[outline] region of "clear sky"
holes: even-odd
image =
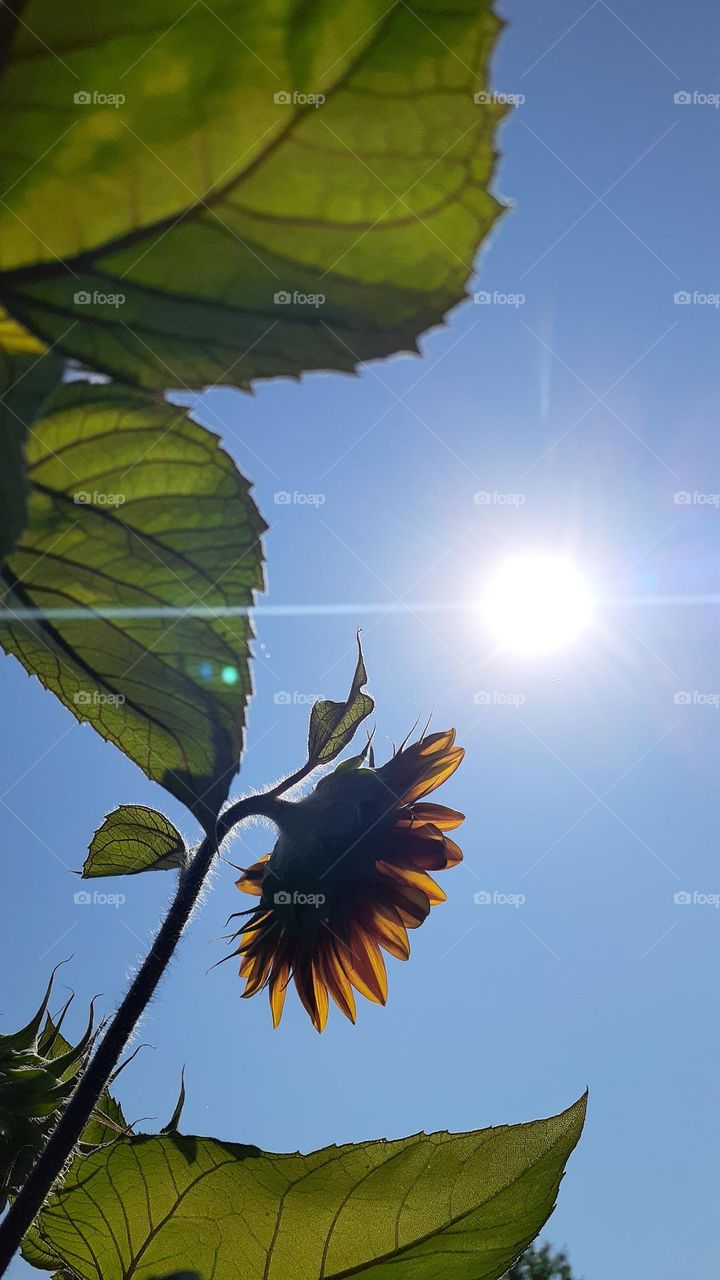
[[[449,899],[414,936],[410,963],[391,961],[388,1008],[363,1003],[355,1029],[336,1012],[321,1038],[292,997],[280,1030],[273,1033],[265,996],[243,1003],[232,964],[206,972],[224,952],[225,919],[240,903],[231,867],[222,867],[142,1028],[143,1051],[118,1084],[126,1116],[166,1123],[186,1064],[185,1128],[276,1150],[311,1149],[324,1143],[525,1120],[560,1110],[590,1086],[589,1121],[546,1234],[568,1251],[585,1280],[670,1280],[708,1273],[717,1254],[718,1114],[717,964],[720,911],[701,899],[678,905],[674,894],[718,895],[718,743],[720,739],[720,606],[689,601],[720,589],[719,309],[709,301],[674,302],[676,292],[705,296],[720,291],[718,236],[720,110],[695,96],[718,92],[720,12],[712,1],[506,2],[507,29],[495,64],[494,87],[526,98],[503,129],[497,190],[513,205],[482,254],[474,289],[525,296],[522,305],[466,303],[423,342],[423,357],[375,364],[356,378],[320,375],[259,386],[255,397],[214,389],[197,401],[198,418],[222,433],[268,520],[269,604],[352,605],[347,614],[260,617],[247,755],[236,791],[259,787],[301,763],[311,696],[344,694],[352,671],[354,628],[363,625],[381,755],[432,709],[435,726],[456,725],[468,759],[440,797],[465,811],[465,864],[442,877]],[[77,991],[75,1030],[93,993],[111,1011],[171,891],[171,877],[160,874],[100,886],[127,894],[122,907],[75,905],[73,896],[88,840],[108,809],[127,801],[161,806],[192,839],[198,833],[179,807],[5,657],[0,664],[5,731],[0,740],[0,825],[6,867],[0,938],[5,985],[1,1029],[16,1027],[37,1002],[50,965],[73,953],[59,980]],[[463,609],[431,613],[422,605],[475,602],[496,562],[509,552],[568,550],[603,600],[596,625],[573,645],[540,658],[497,657],[475,614]],[[271,832],[257,826],[229,854],[241,863],[270,849]],[[478,891],[525,895],[521,906],[475,904]],[[322,502],[275,503],[280,491],[321,496]],[[475,502],[479,493],[522,495],[522,502]]]

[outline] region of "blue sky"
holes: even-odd
[[[323,375],[259,386],[255,398],[215,389],[197,400],[198,419],[222,433],[268,520],[269,604],[352,605],[347,614],[257,618],[256,692],[239,791],[263,786],[302,761],[309,699],[344,694],[352,669],[355,626],[363,626],[381,757],[419,715],[456,726],[468,758],[441,798],[465,811],[465,864],[443,877],[449,900],[414,937],[410,964],[390,963],[390,1001],[385,1011],[364,1003],[355,1029],[337,1015],[319,1038],[293,998],[274,1034],[264,996],[244,1003],[231,964],[206,972],[223,953],[224,920],[240,905],[231,868],[221,867],[139,1036],[148,1044],[122,1079],[119,1093],[129,1118],[169,1118],[184,1062],[188,1089],[184,1128],[284,1151],[332,1142],[525,1120],[560,1110],[590,1086],[590,1118],[547,1232],[588,1280],[669,1280],[706,1272],[716,1252],[718,1052],[716,983],[720,913],[701,897],[719,893],[717,776],[720,694],[718,607],[690,600],[719,590],[718,308],[702,298],[720,290],[717,238],[719,110],[697,96],[716,92],[720,13],[710,1],[528,4],[506,0],[508,27],[495,63],[494,87],[526,98],[503,129],[497,190],[513,205],[479,259],[475,289],[525,296],[522,305],[466,303],[423,342],[423,360],[402,358],[369,367],[357,378]],[[172,889],[163,874],[106,886],[127,894],[122,907],[76,905],[72,899],[88,839],[109,809],[123,802],[155,803],[195,837],[188,815],[6,658],[0,664],[6,731],[0,743],[0,825],[10,883],[0,905],[6,988],[2,1027],[13,1028],[37,1001],[49,966],[74,953],[58,980],[77,991],[76,1028],[93,993],[112,1009]],[[510,552],[569,550],[603,601],[596,626],[571,647],[540,658],[498,657],[473,611],[429,612],[423,603],[473,604],[495,564]],[[259,826],[243,833],[230,856],[241,862],[269,850],[272,834]],[[475,904],[477,891],[525,895],[523,906]],[[522,504],[475,503],[479,492],[523,495]],[[275,502],[281,492],[321,496],[322,502]]]

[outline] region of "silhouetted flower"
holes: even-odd
[[[455,730],[425,736],[412,745],[400,748],[387,763],[376,769],[351,760],[322,779],[312,793],[297,803],[279,802],[276,819],[280,834],[273,852],[251,866],[236,883],[242,891],[260,896],[260,902],[239,937],[240,975],[248,980],[243,995],[249,997],[268,985],[274,1026],[279,1024],[290,977],[317,1031],[322,1031],[328,1016],[328,993],[347,1017],[355,1022],[354,988],[373,1002],[386,1003],[387,979],[381,947],[403,961],[410,953],[407,930],[417,928],[445,895],[428,872],[447,869],[462,860],[462,851],[445,833],[461,824],[464,815],[444,806],[420,802],[455,772],[465,752],[454,744]]]

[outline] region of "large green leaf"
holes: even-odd
[[[4,123],[0,146],[6,193],[0,213],[0,297],[13,315],[38,334],[89,365],[157,387],[222,381],[244,386],[250,379],[318,368],[349,370],[365,359],[416,348],[417,337],[463,297],[477,248],[501,212],[489,189],[495,162],[493,135],[504,110],[486,90],[489,60],[501,25],[490,0],[428,0],[390,4],[385,0],[216,0],[179,9],[174,0],[126,0],[121,13],[84,0],[72,6],[29,0],[11,34],[0,86],[0,109]]]
[[[123,1139],[75,1163],[39,1219],[40,1233],[52,1250],[85,1280],[146,1280],[166,1268],[194,1269],[203,1280],[327,1280],[359,1275],[377,1280],[497,1280],[539,1230],[553,1208],[564,1166],[583,1129],[584,1098],[561,1115],[534,1123],[455,1135],[444,1133],[324,1149],[309,1155],[273,1155],[207,1138],[164,1136]]]
[[[150,870],[177,869],[184,865],[186,850],[182,837],[172,823],[161,813],[145,805],[121,806],[109,814],[93,837],[82,873],[84,878],[134,874]]]
[[[44,344],[27,332],[0,308],[0,451],[2,458],[0,469],[0,564],[12,549],[26,521],[27,483],[25,460],[25,443],[28,432],[45,399],[58,382],[62,371],[62,360],[53,353],[47,353]]]
[[[0,602],[0,642],[65,703],[77,718],[90,724],[196,812],[201,821],[210,821],[225,797],[241,753],[245,706],[251,688],[248,659],[251,630],[246,611],[262,581],[260,535],[264,527],[245,481],[213,435],[190,420],[185,412],[144,392],[77,382],[62,388],[28,440],[27,455],[31,489],[28,526],[3,571],[5,592]]]

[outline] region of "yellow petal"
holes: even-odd
[[[274,1029],[277,1029],[281,1020],[289,978],[289,965],[283,962],[277,966],[273,972],[270,984],[270,1003]]]
[[[426,897],[431,906],[446,901],[446,894],[428,874],[422,871],[401,867],[383,861],[376,864],[378,868],[382,870],[384,874],[391,876],[402,884],[412,887],[422,892]]]
[[[399,819],[396,825],[400,827],[411,827],[417,824],[431,824],[439,830],[444,831],[455,829],[462,824],[465,815],[449,807],[431,803],[421,803],[414,806],[410,816]]]
[[[323,977],[329,992],[341,1012],[354,1024],[356,1020],[356,1009],[354,996],[352,988],[333,945],[327,944],[323,954],[322,961]]]
[[[262,882],[264,878],[266,867],[270,854],[268,854],[250,866],[235,883],[237,888],[246,893],[257,896],[260,896],[262,892]]]
[[[357,990],[374,1003],[385,1004],[387,997],[387,977],[384,961],[379,948],[372,938],[357,924],[351,923],[348,939],[342,951],[342,962],[346,973]]]

